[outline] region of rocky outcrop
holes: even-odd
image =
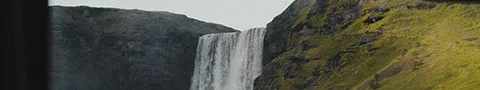
[[[331,35],[346,28],[349,25],[356,19],[360,16],[360,6],[356,0],[345,0],[341,1],[331,0],[295,0],[286,10],[279,15],[274,18],[267,26],[267,31],[265,36],[263,65],[265,66],[264,71],[260,77],[255,81],[255,90],[264,90],[275,89],[281,88],[276,81],[274,77],[280,77],[279,75],[275,75],[274,72],[278,70],[280,66],[276,63],[270,62],[274,59],[280,57],[279,55],[293,49],[298,38],[304,35],[308,36],[321,35]],[[289,64],[298,62],[311,61],[303,57],[291,56],[287,56],[290,61]],[[316,46],[305,46],[305,44],[301,44],[303,50],[315,47]],[[281,69],[287,71],[294,71],[298,72],[297,70]],[[288,77],[294,77],[288,74],[287,72]],[[327,23],[317,23],[319,22],[329,22]],[[307,88],[306,86],[301,88]]]
[[[55,90],[185,90],[189,89],[191,79],[194,66],[196,47],[200,36],[208,33],[233,32],[237,30],[220,25],[204,22],[189,18],[184,15],[175,14],[167,12],[152,12],[137,10],[125,10],[109,8],[93,8],[84,6],[76,7],[72,7],[50,6],[51,13],[53,36],[53,58],[51,70],[52,89]]]
[[[287,42],[292,35],[291,27],[295,24],[295,22],[298,18],[298,14],[303,8],[304,7],[311,5],[314,0],[296,0],[283,12],[279,15],[274,18],[271,22],[267,24],[265,37],[264,42],[263,58],[262,65],[265,65],[272,60],[281,53],[285,51],[290,46],[286,44],[288,43]]]
[[[354,0],[337,1],[327,0],[295,0],[286,10],[279,15],[274,18],[271,22],[267,24],[267,31],[265,36],[264,51],[264,56],[263,65],[264,65],[272,60],[281,53],[288,49],[292,48],[293,44],[288,42],[294,42],[294,38],[302,34],[312,35],[319,34],[326,35],[330,35],[336,32],[344,29],[360,16],[360,5]],[[316,23],[318,22],[329,22],[327,23]]]

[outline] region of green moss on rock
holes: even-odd
[[[480,65],[479,40],[473,39],[480,36],[480,20],[478,15],[480,12],[478,3],[452,2],[432,2],[420,0],[378,0],[364,5],[356,11],[350,8],[358,4],[357,0],[346,0],[340,1],[327,0],[323,8],[318,8],[320,4],[315,4],[305,7],[298,12],[299,17],[291,28],[293,32],[289,32],[292,36],[287,44],[292,46],[265,66],[264,72],[255,82],[255,90],[293,90],[302,89],[327,90],[331,89],[335,90],[356,89],[365,90],[369,89],[392,90],[431,89],[462,90],[480,89],[480,74],[479,69]],[[295,32],[302,30],[304,25],[321,30],[315,36],[307,35]],[[358,15],[355,19],[342,17],[352,13]],[[365,21],[373,17],[382,17],[381,19],[366,23]],[[296,61],[288,57],[305,57],[304,61]],[[317,0],[317,3],[325,0]]]

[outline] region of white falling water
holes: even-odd
[[[262,28],[249,29],[251,30],[246,31],[231,33],[209,34],[200,37],[199,42],[197,48],[197,53],[195,61],[195,68],[190,89],[193,90],[253,90],[253,85],[254,79],[260,75],[262,67],[261,65],[264,35],[266,30]]]

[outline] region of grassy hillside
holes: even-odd
[[[265,66],[263,74],[255,82],[256,89],[278,89],[283,90],[306,89],[324,90],[328,89],[335,90],[355,89],[364,90],[376,89],[385,90],[471,90],[480,89],[480,2],[457,1],[453,2],[414,0],[376,0],[372,2],[365,2],[361,3],[357,0],[351,0],[331,1],[327,0],[330,5],[324,14],[311,14],[313,6],[304,7],[301,12],[297,14],[299,18],[291,30],[297,30],[287,44],[294,45]],[[328,31],[323,27],[328,26],[330,15],[342,15],[352,12],[344,9],[342,5],[355,5],[360,4],[360,16],[351,23],[346,22],[333,24],[335,33],[327,34],[321,31]],[[297,27],[304,24],[318,30],[315,35],[303,34]]]

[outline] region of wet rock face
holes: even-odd
[[[53,42],[52,71],[50,76],[53,90],[163,90],[188,90],[190,85],[190,80],[194,67],[194,61],[198,39],[202,35],[210,33],[227,32],[233,32],[233,29],[223,26],[204,22],[192,19],[185,16],[166,12],[151,12],[136,10],[125,10],[105,8],[77,7],[69,7],[53,6],[50,7],[52,19]]]
[[[297,18],[295,12],[298,10],[294,10],[297,9],[293,7],[295,6],[289,6],[289,8],[294,8],[294,9],[288,9],[286,10],[281,14],[275,17],[271,22],[267,24],[266,32],[264,42],[263,58],[262,62],[262,66],[264,66],[282,52],[286,50],[287,46],[286,44],[289,37],[291,37],[291,31],[289,30],[292,25],[294,25],[295,21]]]
[[[311,3],[316,1],[314,0],[296,0],[283,12],[279,15],[274,18],[271,22],[267,24],[266,30],[267,30],[265,35],[264,44],[263,56],[262,65],[264,66],[272,60],[281,53],[285,51],[288,47],[289,49],[291,45],[287,45],[287,43],[288,39],[292,37],[292,32],[291,28],[295,23],[298,18],[298,14],[303,8],[312,4],[314,3]]]

